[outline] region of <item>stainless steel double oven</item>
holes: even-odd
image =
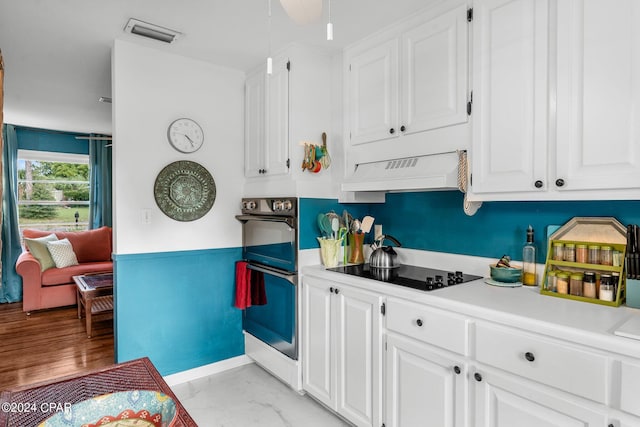
[[[297,302],[298,276],[297,272],[298,252],[298,198],[242,198],[242,214],[235,217],[242,222],[243,248],[243,259],[248,262],[248,268],[263,273],[266,298],[266,305],[253,305],[244,310],[243,319],[243,330],[294,360],[298,360],[297,317]]]

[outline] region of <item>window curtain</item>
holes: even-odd
[[[90,196],[89,229],[98,228],[102,226],[112,226],[112,158],[111,143],[102,139],[89,139],[89,146],[90,168],[91,174],[90,178],[91,192]],[[90,135],[93,137],[98,137],[98,135]]]
[[[17,199],[17,139],[15,125],[3,125],[2,170],[3,179],[2,188],[2,224],[1,228],[2,250],[2,286],[0,290],[0,303],[16,302],[22,300],[22,281],[15,269],[16,262],[22,250],[18,222]]]

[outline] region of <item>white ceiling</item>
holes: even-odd
[[[111,105],[98,102],[98,97],[111,95],[110,56],[114,38],[129,40],[177,54],[243,70],[256,66],[266,57],[268,48],[267,0],[6,0],[0,0],[0,43],[5,65],[4,122],[13,124],[66,131],[111,133]],[[287,17],[278,0],[272,0],[272,50],[276,51],[287,44],[296,41],[340,49],[388,24],[411,14],[437,0],[332,0],[331,9],[334,26],[334,41],[326,42],[327,0],[324,4],[322,20],[303,26],[297,25]],[[184,34],[179,40],[169,45],[124,33],[123,28],[130,17],[180,31]]]

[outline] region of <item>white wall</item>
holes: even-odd
[[[239,212],[239,203],[243,188],[243,145],[244,73],[184,57],[170,54],[117,39],[112,54],[113,124],[114,253],[121,254],[190,250],[241,246],[241,227],[233,216]],[[213,175],[217,189],[217,195],[212,210],[197,221],[181,222],[169,218],[160,211],[154,199],[154,183],[157,175],[165,166],[177,160],[190,160],[202,164]],[[200,124],[205,134],[204,146],[193,154],[179,153],[172,148],[167,139],[167,128],[172,121],[182,117],[192,118]],[[148,211],[148,223],[143,219]]]

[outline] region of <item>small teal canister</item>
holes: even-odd
[[[634,279],[626,279],[626,305],[630,307],[636,308],[640,308],[640,280]]]

